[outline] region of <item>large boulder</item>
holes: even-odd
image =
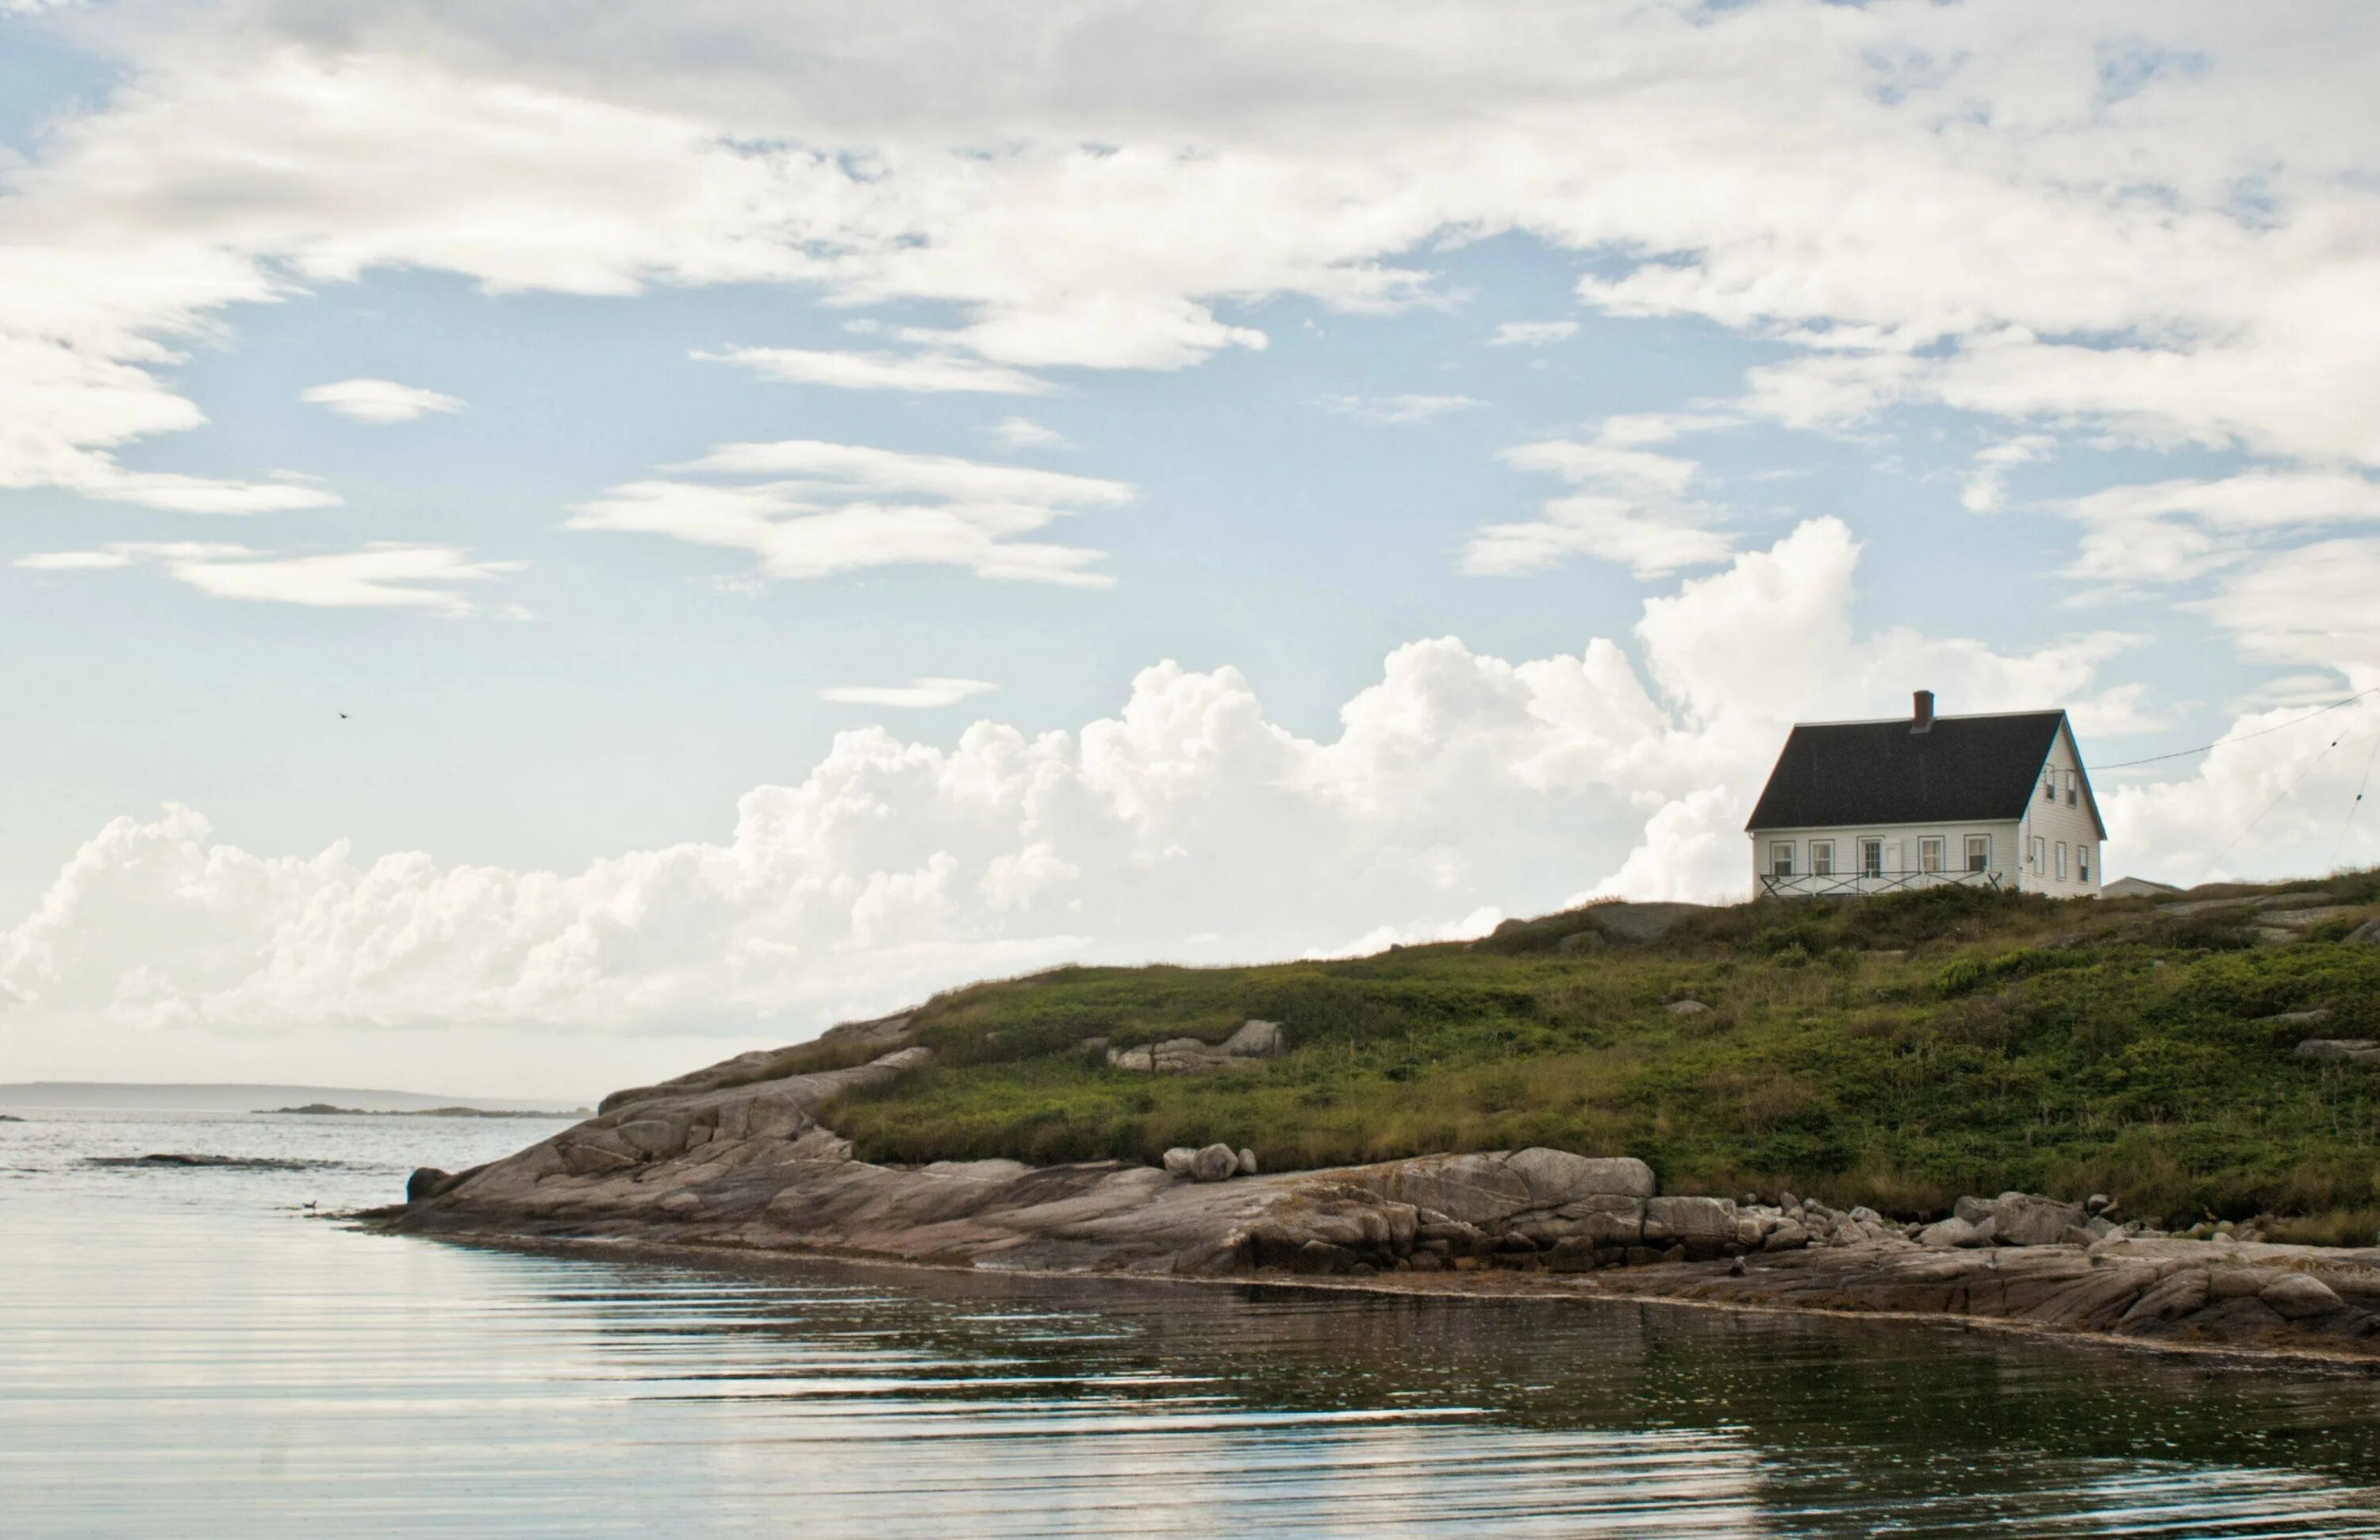
[[[1628,1157],[1586,1157],[1538,1146],[1514,1152],[1504,1159],[1505,1170],[1521,1177],[1533,1201],[1547,1207],[1560,1207],[1598,1197],[1651,1198],[1658,1188],[1652,1169],[1643,1160]]]
[[[2048,1245],[2068,1243],[2068,1231],[2083,1227],[2087,1218],[2083,1206],[2034,1194],[2012,1192],[2002,1194],[1994,1205],[1994,1242],[2003,1245]]]
[[[2343,1302],[2338,1294],[2325,1282],[2303,1272],[2292,1272],[2263,1288],[2258,1297],[2286,1319],[2296,1320],[2327,1314],[2343,1308]]]
[[[1180,1179],[1189,1179],[1193,1174],[1197,1150],[1185,1146],[1175,1146],[1163,1151],[1161,1164],[1168,1174]]]
[[[1645,1204],[1644,1235],[1646,1245],[1662,1246],[1677,1243],[1719,1244],[1737,1242],[1739,1208],[1732,1199],[1692,1196],[1654,1197]]]
[[[2300,1041],[2293,1049],[2297,1057],[2318,1061],[2372,1062],[2380,1060],[2380,1041],[2361,1038],[2316,1039]]]
[[[1989,1231],[1965,1218],[1955,1217],[1924,1227],[1915,1238],[1920,1245],[1935,1249],[1963,1249],[1987,1244],[1990,1238]]]
[[[2364,922],[2350,932],[2342,940],[2346,943],[2380,946],[2380,918],[2374,918]]]
[[[1220,1182],[1239,1174],[1238,1153],[1226,1144],[1215,1143],[1198,1149],[1191,1158],[1190,1173],[1194,1181],[1205,1182]]]
[[[1243,1058],[1266,1058],[1277,1056],[1285,1050],[1286,1045],[1283,1029],[1279,1023],[1250,1018],[1219,1047],[1225,1055]]]
[[[436,1168],[423,1167],[413,1171],[407,1181],[406,1191],[406,1200],[408,1204],[425,1201],[433,1196],[451,1178],[451,1173]]]

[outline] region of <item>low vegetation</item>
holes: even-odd
[[[2341,939],[2380,908],[2380,871],[2319,883],[2344,912],[2280,933],[2254,911],[2131,901],[2073,902],[1949,888],[1850,902],[1762,903],[1693,912],[1655,940],[1626,940],[1642,910],[1589,908],[1506,927],[1481,941],[1404,948],[1361,959],[1227,968],[1074,967],[947,993],[920,1010],[913,1031],[938,1051],[933,1065],[838,1101],[827,1115],[872,1160],[1155,1158],[1167,1146],[1218,1141],[1254,1147],[1268,1169],[1305,1168],[1434,1152],[1538,1145],[1646,1158],[1671,1192],[1793,1192],[1907,1216],[1939,1213],[1961,1193],[2115,1194],[2131,1215],[2171,1221],[2276,1215],[2304,1238],[2370,1240],[2380,1202],[2380,1067],[2297,1057],[2303,1037],[2380,1037],[2380,948]],[[1093,1037],[1120,1047],[1185,1035],[1217,1042],[1252,1016],[1285,1024],[1290,1051],[1242,1068],[1173,1076],[1111,1069]],[[2227,889],[2190,896],[2270,897],[2285,891]],[[2320,1009],[2319,1024],[2269,1019]]]

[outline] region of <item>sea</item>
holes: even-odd
[[[396,1198],[414,1166],[468,1167],[545,1136],[558,1122],[11,1107],[0,1129],[0,1536],[1004,1536],[2380,1535],[2380,1379],[2357,1372],[2031,1340],[1982,1330],[1585,1301],[1421,1299],[1301,1287],[1038,1278],[610,1248],[494,1247],[377,1233],[342,1216]]]

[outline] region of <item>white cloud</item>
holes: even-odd
[[[1967,641],[1853,631],[1851,609],[1857,547],[1840,524],[1824,519],[1647,605],[1635,635],[1645,671],[1608,638],[1572,653],[1512,663],[1443,638],[1403,645],[1342,709],[1336,735],[1308,739],[1269,720],[1249,682],[1233,670],[1143,669],[1120,711],[1070,734],[974,723],[948,748],[904,741],[878,728],[844,733],[804,777],[745,794],[730,837],[626,853],[562,873],[442,865],[419,853],[364,858],[342,843],[310,855],[263,855],[221,842],[196,812],[116,819],[77,852],[30,914],[0,934],[0,1032],[10,1045],[110,1043],[135,1031],[157,1073],[258,1036],[446,1024],[499,1038],[524,1026],[572,1029],[574,1063],[601,1060],[608,1035],[710,1033],[775,1038],[962,980],[1075,958],[1220,961],[1478,932],[1504,913],[1538,913],[1593,890],[1692,897],[1739,896],[1748,884],[1742,819],[1791,720],[1899,710],[1913,683],[1939,688],[1947,709],[1979,710],[2087,700],[2110,643],[2088,637],[2011,657]]]
[[[484,608],[466,594],[464,586],[480,584],[523,568],[524,563],[472,561],[465,552],[444,547],[378,543],[346,552],[279,553],[215,542],[117,542],[102,550],[43,552],[17,559],[15,567],[38,571],[109,570],[152,564],[176,579],[217,598],[320,608],[413,609],[448,615],[471,614]]]
[[[1124,483],[1033,468],[806,440],[721,445],[700,458],[664,469],[710,477],[767,477],[772,479],[729,485],[713,480],[656,479],[623,484],[575,507],[569,528],[662,535],[691,543],[750,552],[765,576],[797,580],[893,564],[957,566],[987,579],[1103,588],[1113,580],[1092,568],[1103,556],[1097,551],[1021,539],[1069,514],[1128,502],[1135,492]]]
[[[465,403],[453,395],[376,378],[358,378],[310,387],[300,394],[301,401],[321,406],[347,420],[372,425],[388,425],[412,421],[430,414],[450,414],[461,411]]]
[[[1378,397],[1338,395],[1326,397],[1318,403],[1327,411],[1378,425],[1402,425],[1425,422],[1450,414],[1476,408],[1486,404],[1464,394],[1403,394]]]
[[[1015,369],[953,353],[901,354],[887,352],[824,351],[784,348],[735,347],[721,353],[696,352],[697,359],[738,364],[767,379],[856,390],[886,390],[915,393],[976,393],[1043,395],[1054,389],[1048,382]]]
[[[1498,325],[1489,346],[1536,346],[1566,340],[1576,333],[1579,323],[1567,320],[1504,322]]]
[[[930,709],[947,707],[967,698],[996,692],[998,686],[988,682],[962,677],[920,676],[900,686],[832,686],[820,690],[820,697],[827,702],[896,709]]]
[[[1072,448],[1072,443],[1062,433],[1024,418],[1011,416],[985,431],[1002,446],[1013,452],[1044,449]]]
[[[2380,697],[2366,697],[2352,706],[2312,716],[2301,701],[2240,716],[2219,746],[2195,766],[2165,771],[2171,778],[2152,783],[2099,787],[2102,809],[2110,830],[2109,869],[2185,884],[2245,876],[2320,875],[2338,866],[2380,866],[2380,818],[2374,818],[2373,788],[2380,785],[2380,775],[2365,781],[2380,741]],[[2347,669],[2348,687],[2326,692],[2333,700],[2380,684],[2380,657]]]
[[[1989,445],[1974,455],[1973,466],[1961,495],[1961,505],[1969,511],[1979,514],[1996,512],[2005,505],[2007,475],[2013,467],[2044,459],[2055,446],[2055,438],[2045,434],[2022,434]]]
[[[2327,526],[2380,523],[2380,480],[2334,468],[2283,471],[2258,469],[2215,480],[2180,479],[2106,489],[2072,501],[2067,511],[2084,529],[2078,551],[2064,575],[2123,590],[2144,586],[2171,586],[2222,573],[2228,598],[2213,607],[2234,621],[2233,629],[2257,628],[2252,614],[2274,599],[2273,579],[2312,570],[2289,551],[2275,552],[2274,547]],[[2333,635],[2346,640],[2369,636],[2369,625],[2350,623]],[[2357,546],[2333,547],[2355,566]],[[2355,621],[2350,607],[2327,610],[2343,621]],[[2318,581],[2309,598],[2325,587]]]
[[[1590,441],[1554,440],[1516,446],[1500,456],[1518,469],[1555,473],[1582,491],[1544,503],[1537,520],[1485,525],[1465,546],[1461,569],[1474,575],[1506,576],[1536,572],[1581,556],[1625,564],[1638,577],[1654,577],[1725,560],[1732,548],[1731,538],[1709,527],[1722,520],[1725,511],[1690,495],[1700,476],[1695,462],[1644,447],[1729,421],[1715,416],[1645,414],[1607,418]]]
[[[2122,14],[2038,0],[1988,6],[1531,6],[1481,30],[1451,0],[1394,0],[1363,16],[1227,1],[1191,14],[1082,12],[1020,28],[1005,13],[950,4],[883,18],[812,6],[617,6],[593,30],[552,10],[228,0],[176,13],[98,11],[87,36],[122,53],[126,84],[101,110],[61,126],[0,203],[0,483],[216,509],[327,505],[329,494],[259,478],[193,483],[123,470],[115,448],[200,420],[158,375],[230,308],[398,265],[457,273],[492,290],[627,295],[650,284],[800,283],[842,304],[923,303],[952,321],[900,333],[927,356],[820,353],[824,371],[944,370],[943,382],[1034,367],[1177,368],[1266,339],[1247,317],[1277,295],[1366,312],[1440,298],[1433,255],[1450,242],[1512,232],[1598,259],[1579,293],[1610,313],[1700,317],[1785,351],[1747,381],[1747,407],[1804,426],[1841,425],[1899,401],[1940,402],[2032,431],[2074,424],[2156,443],[2230,443],[2280,461],[2380,463],[2365,385],[2380,369],[2380,191],[2365,65],[2380,38],[2370,6],[2315,4],[2272,26],[2207,0]],[[2111,60],[2142,63],[2110,91]]]

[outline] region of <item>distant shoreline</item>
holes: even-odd
[[[317,1103],[298,1106],[254,1110],[255,1115],[341,1116],[418,1118],[579,1120],[593,1115],[590,1108],[549,1111],[528,1110],[481,1109],[464,1105],[408,1110],[370,1110]]]

